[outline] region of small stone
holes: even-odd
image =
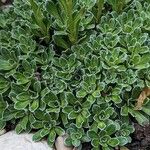
[[[1,150],[2,147],[2,150],[52,150],[48,145],[46,141],[34,142],[33,143],[32,138],[33,134],[26,133],[17,135],[15,132],[16,131],[12,131],[5,133],[6,134],[0,136],[0,150]]]
[[[4,129],[2,130],[0,130],[0,136],[6,133],[6,130]]]
[[[2,3],[6,3],[7,0],[1,0]]]
[[[64,145],[64,142],[65,136],[59,136],[56,140],[55,144],[56,150],[74,150],[73,147],[68,147]]]

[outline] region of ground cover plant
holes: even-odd
[[[140,109],[134,109],[138,98],[143,89],[150,86],[150,0],[48,0],[14,0],[13,5],[7,8],[0,9],[0,129],[3,129],[8,123],[14,124],[16,133],[36,131],[32,140],[37,141],[46,138],[49,145],[53,146],[56,137],[60,135],[67,134],[65,141],[65,145],[78,147],[77,148],[82,150],[82,143],[88,142],[92,144],[93,150],[112,150],[117,146],[121,147],[132,141],[130,134],[134,132],[133,122],[132,124],[133,117],[141,125],[147,125],[150,121],[150,103],[148,98],[145,99]]]

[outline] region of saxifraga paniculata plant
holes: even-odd
[[[6,124],[9,123],[16,125],[16,133],[36,131],[33,137],[34,142],[46,137],[49,145],[53,146],[56,137],[60,135],[67,134],[65,141],[65,145],[78,147],[77,148],[82,149],[82,143],[86,142],[90,142],[94,150],[112,150],[116,147],[125,145],[131,142],[130,134],[134,132],[134,128],[132,122],[132,118],[135,118],[139,124],[143,125],[149,123],[150,119],[150,104],[149,99],[146,100],[141,110],[134,110],[136,100],[143,88],[150,86],[150,5],[149,0],[93,0],[46,0],[48,1],[40,0],[14,0],[13,5],[0,10],[0,129],[5,128]]]

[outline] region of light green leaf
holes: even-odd
[[[41,130],[40,131],[40,135],[42,138],[49,134],[50,130],[48,129],[43,129]]]
[[[43,137],[41,135],[41,131],[44,129],[42,129],[38,131],[33,135],[32,140],[36,142],[40,141]]]
[[[75,118],[79,115],[74,111],[71,111],[68,115],[68,118],[71,119],[77,119]]]
[[[34,91],[39,92],[41,91],[41,82],[40,81],[36,81],[33,86],[34,90]]]
[[[19,110],[23,110],[29,105],[30,101],[17,101],[14,106],[15,109]]]
[[[81,113],[83,117],[87,118],[91,115],[89,111],[87,109],[83,109],[83,111]]]
[[[83,89],[82,89],[78,91],[77,92],[76,96],[79,98],[84,98],[87,94],[85,90]]]
[[[22,128],[22,129],[26,130],[27,125],[28,121],[28,116],[24,116],[26,117],[23,117],[21,121],[19,123]]]
[[[116,138],[119,140],[119,145],[122,146],[126,145],[128,143],[128,139],[126,137],[120,136]]]
[[[17,126],[15,127],[15,131],[18,135],[19,134],[23,131],[22,125],[21,127],[21,124],[17,124]]]
[[[5,128],[6,124],[6,122],[4,121],[0,121],[0,131]]]
[[[61,127],[55,127],[55,131],[57,134],[57,135],[61,136],[65,134],[64,128],[63,130]]]
[[[58,35],[60,36],[55,35],[54,34],[53,39],[56,45],[65,49],[68,49],[69,48],[69,44],[63,39],[65,37]]]
[[[108,135],[114,134],[116,132],[117,128],[115,124],[110,124],[105,128],[107,129],[105,129]]]
[[[79,147],[81,143],[80,140],[76,139],[72,140],[72,142],[73,146],[78,147]]]
[[[79,114],[76,118],[76,126],[79,128],[81,128],[83,123],[84,123],[84,119],[82,115]]]
[[[98,148],[100,144],[99,140],[97,139],[92,139],[91,143],[93,147],[94,147]]]
[[[13,67],[13,65],[9,63],[10,62],[2,59],[0,59],[0,70],[4,70],[7,71],[12,69]]]
[[[38,109],[39,105],[39,100],[34,100],[33,102],[29,104],[29,109],[32,113],[33,112],[37,109]]]
[[[13,75],[13,76],[17,81],[18,86],[19,85],[28,83],[29,81],[29,79],[24,75],[18,72]]]
[[[48,141],[53,142],[54,142],[56,137],[56,133],[54,129],[51,129],[48,137]]]
[[[117,138],[111,138],[108,142],[108,144],[112,147],[117,147],[115,146],[119,145],[120,142],[119,141]]]

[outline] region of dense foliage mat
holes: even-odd
[[[13,5],[0,10],[0,129],[4,129],[8,122],[17,126],[15,129],[17,133],[25,132],[36,131],[33,137],[34,142],[46,137],[49,145],[53,146],[56,137],[65,133],[67,134],[65,144],[70,146],[72,145],[81,149],[84,142],[90,142],[94,150],[111,150],[117,146],[123,146],[132,141],[130,134],[134,132],[134,128],[131,120],[135,118],[139,124],[143,125],[149,123],[150,119],[150,103],[147,97],[141,110],[134,110],[136,101],[143,88],[150,86],[150,0],[46,0],[14,0]]]

